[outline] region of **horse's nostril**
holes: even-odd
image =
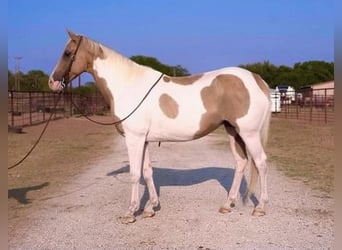
[[[50,76],[48,83],[51,87],[52,86],[54,82],[54,79],[51,77]]]

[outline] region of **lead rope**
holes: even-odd
[[[160,77],[158,79],[150,88],[143,98],[135,108],[125,117],[124,118],[114,122],[108,123],[104,123],[93,120],[86,115],[82,113],[75,103],[72,101],[73,104],[76,108],[82,115],[83,116],[90,121],[100,125],[117,125],[121,123],[130,117],[141,105],[146,99],[152,90],[157,84],[163,76],[163,72]],[[21,160],[9,167],[8,166],[8,170],[14,168],[22,163],[31,153],[33,151],[40,141],[48,126],[55,112],[51,112],[50,116],[40,135],[29,151],[27,153]],[[56,108],[59,101],[63,92],[61,91],[56,102],[54,107],[54,111],[56,111]],[[160,142],[159,145],[160,147]]]
[[[112,122],[108,123],[104,123],[102,122],[96,121],[90,118],[77,106],[73,100],[72,99],[72,103],[75,107],[81,114],[83,116],[90,121],[97,124],[102,125],[117,125],[121,123],[130,117],[142,104],[146,99],[155,86],[156,86],[161,79],[164,74],[162,73],[155,83],[153,84],[145,95],[135,108],[126,116],[124,118],[117,121]]]

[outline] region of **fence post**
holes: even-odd
[[[62,110],[64,118],[67,117],[67,113],[68,99],[68,93],[69,92],[65,91],[63,93],[63,110]]]
[[[56,97],[55,92],[53,92],[53,106],[51,107],[53,107],[50,111],[50,112],[54,112],[54,119],[56,119],[56,113],[58,112],[55,112],[56,108],[57,108],[56,105],[56,100],[55,95]],[[55,110],[53,110],[54,108]]]
[[[328,105],[327,96],[327,90],[325,87],[324,92],[324,107],[325,119],[325,123],[327,123],[327,109]]]
[[[312,121],[313,106],[314,100],[314,95],[313,92],[311,97],[310,104],[310,119],[308,120]]]
[[[97,101],[98,97],[97,99],[98,93],[98,92],[96,89],[95,96],[95,113],[98,113],[99,111],[99,109]]]
[[[295,98],[296,112],[296,119],[299,119],[299,105],[300,107],[299,102],[298,94],[295,90],[294,92]]]
[[[46,111],[45,104],[45,92],[42,92],[42,101],[43,99],[42,103],[42,107],[43,117],[43,121],[45,121],[45,109]]]
[[[69,99],[68,97],[68,99],[70,103],[70,112],[69,116],[72,117],[73,115],[73,93],[72,88],[73,90],[72,82],[71,80],[69,89],[68,94]]]
[[[10,93],[11,95],[11,125],[14,126],[14,113],[13,115],[14,108],[13,97],[14,99],[13,95],[13,91],[12,89]]]
[[[32,98],[31,93],[33,92],[29,91],[29,124],[32,125],[32,114],[31,110],[32,104]]]

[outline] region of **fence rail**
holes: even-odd
[[[51,112],[54,112],[52,119],[58,119],[71,116],[80,113],[73,104],[74,102],[80,108],[82,113],[91,114],[103,113],[109,111],[109,106],[105,103],[104,99],[100,93],[96,93],[87,95],[74,94],[70,92],[64,92],[61,97],[57,106],[55,105],[59,94],[51,92],[35,92],[13,91],[8,91],[8,125],[13,127],[35,125],[46,121],[50,116]],[[274,109],[272,115],[274,117],[322,122],[327,123],[334,122],[334,89],[318,89],[314,90],[310,90],[282,93],[276,94],[272,91],[271,98]]]
[[[14,91],[8,91],[8,125],[13,127],[35,125],[46,121],[50,116],[51,112],[54,112],[52,119],[58,119],[71,116],[80,112],[73,106],[73,102],[81,109],[82,113],[93,114],[109,111],[109,107],[105,102],[101,94],[97,93],[86,95],[74,94],[70,92],[64,92],[61,97],[57,105],[56,104],[59,94],[51,92],[36,92]]]
[[[275,95],[273,91],[271,98],[274,107],[280,106],[278,110],[273,110],[273,116],[282,118],[303,120],[320,122],[329,123],[334,122],[334,88],[326,88],[324,89],[304,89],[306,90],[279,93],[279,95]]]

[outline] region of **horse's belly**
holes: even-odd
[[[200,118],[195,116],[191,116],[182,118],[176,119],[169,119],[167,118],[154,120],[151,124],[147,137],[147,141],[186,141],[194,139],[196,134],[200,128]]]

